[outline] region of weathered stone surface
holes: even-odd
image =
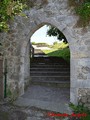
[[[89,73],[90,73],[90,68],[88,66],[84,67],[83,65],[82,70],[82,72],[86,74]]]
[[[84,96],[80,99],[82,99],[82,103],[87,103],[87,97]]]
[[[90,110],[90,88],[79,88],[78,92],[79,100],[83,105],[84,103],[84,106],[89,108]]]
[[[81,73],[79,73],[79,75],[77,77],[78,79],[87,80],[87,76],[86,76]]]
[[[0,120],[66,120],[70,119],[66,117],[65,118],[61,117],[56,118],[58,117],[54,116],[56,117],[50,116],[47,114],[52,112],[51,111],[47,111],[43,109],[39,109],[35,107],[20,107],[14,106],[10,104],[8,105],[9,104],[4,104],[3,102],[1,103],[0,104]],[[54,113],[59,114],[57,112]]]
[[[3,45],[2,49],[0,49],[0,51],[7,60],[7,71],[8,69],[7,78],[7,86],[12,92],[13,96],[15,91],[18,95],[20,95],[24,93],[24,91],[25,85],[29,83],[30,76],[29,73],[29,59],[28,52],[29,54],[29,49],[28,45],[30,37],[32,36],[34,32],[44,25],[49,24],[50,24],[57,27],[65,36],[66,37],[69,44],[71,55],[71,88],[70,92],[71,96],[70,97],[70,101],[74,103],[77,103],[78,98],[78,94],[77,92],[79,88],[79,86],[82,90],[86,90],[84,88],[88,86],[90,89],[90,84],[89,84],[84,81],[89,81],[90,79],[90,47],[89,49],[90,43],[90,28],[88,27],[87,27],[84,32],[83,28],[81,28],[75,27],[78,19],[73,8],[68,5],[68,0],[31,0],[32,3],[33,1],[33,6],[31,9],[24,12],[26,14],[27,18],[19,16],[16,16],[14,20],[10,22],[10,29],[8,33],[0,33],[0,41]],[[80,87],[79,84],[79,79],[80,81]]]
[[[90,103],[90,94],[89,96],[87,92],[87,95],[88,103]]]

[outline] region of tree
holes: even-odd
[[[63,38],[63,42],[66,43],[67,43],[67,39],[66,38],[60,30],[53,26],[50,26],[49,24],[49,30],[47,31],[47,35],[52,36],[57,36],[57,39],[61,41]]]

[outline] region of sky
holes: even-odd
[[[52,37],[54,36],[49,37],[47,34],[47,30],[50,29],[46,26],[48,25],[45,25],[42,27],[33,34],[31,38],[31,42],[37,42],[35,43],[42,42],[50,44],[53,44],[53,42],[58,41],[57,38],[58,37]]]

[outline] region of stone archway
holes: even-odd
[[[47,23],[47,22],[44,22],[37,25],[36,25],[36,27],[34,27],[34,29],[30,32],[31,34],[29,37],[31,37],[35,31],[37,31],[40,27],[42,27],[43,25],[45,25],[45,24],[50,24],[50,25],[53,25],[58,28],[58,29],[64,33],[64,35],[67,35],[65,36],[67,38],[67,41],[68,41],[71,53],[75,53],[74,49],[75,50],[73,44],[72,44],[72,41],[70,41],[70,36],[69,36],[70,34],[68,29],[67,30],[65,28],[63,28],[65,25],[59,25],[59,26],[57,26],[57,22],[56,21],[54,22],[54,20],[52,20],[52,23],[51,22],[49,23],[49,22]],[[26,46],[30,47],[28,45],[28,42],[25,41],[23,44],[23,46],[22,49],[28,48]],[[26,53],[25,52],[21,52],[23,55],[22,56],[24,55],[23,60],[24,60],[24,57],[26,56]],[[73,68],[73,64],[70,64],[70,67],[71,67],[71,74],[72,74],[72,68]],[[24,66],[24,61],[23,64],[22,64],[21,69],[24,69],[25,66]],[[70,97],[72,97],[72,93],[70,92],[71,95]],[[29,82],[29,79],[31,79],[28,77],[28,82]],[[23,81],[24,81],[24,76],[23,76]],[[24,75],[23,73],[21,73],[21,76],[22,74]],[[22,94],[24,93],[24,89]],[[74,94],[75,96],[74,96],[76,98],[76,95]],[[72,79],[73,77],[71,78],[71,75],[70,78]],[[70,98],[70,100],[73,98]],[[74,99],[74,102],[75,102],[75,99]],[[73,41],[73,42],[75,42]],[[67,31],[67,32],[66,31]],[[74,38],[73,38],[74,39]],[[26,43],[27,43],[27,44]],[[73,49],[72,48],[73,48]],[[22,50],[23,51],[23,50]],[[25,61],[26,62],[26,61]],[[29,69],[28,70],[29,70]],[[22,71],[21,71],[22,72]],[[28,71],[29,72],[29,71]],[[24,87],[23,87],[24,88]],[[74,88],[73,88],[74,89]]]
[[[90,52],[89,54],[90,46],[90,32],[89,27],[86,28],[86,32],[85,30],[84,33],[82,28],[76,28],[75,26],[78,19],[78,18],[74,13],[70,7],[68,5],[68,1],[56,1],[52,0],[47,2],[49,3],[41,6],[36,6],[31,9],[27,11],[24,12],[27,16],[27,18],[16,16],[14,21],[10,23],[10,32],[1,34],[1,40],[3,43],[4,52],[4,56],[7,60],[7,67],[8,71],[7,76],[7,96],[10,96],[11,98],[15,98],[18,96],[22,95],[24,92],[25,85],[30,79],[30,78],[29,74],[25,76],[25,71],[29,72],[28,64],[29,58],[26,65],[25,60],[26,56],[28,58],[27,54],[29,49],[28,46],[29,39],[35,31],[45,24],[49,24],[53,25],[59,29],[66,37],[69,44],[70,49],[71,53],[71,60],[70,58],[71,65],[70,63],[71,69],[71,78],[70,97],[70,101],[76,104],[77,104],[78,100],[83,98],[87,98],[85,101],[86,103],[89,96],[90,88],[90,81],[89,83],[90,75]],[[26,83],[24,84],[24,79],[26,79]],[[88,100],[88,104],[90,104],[89,102]]]

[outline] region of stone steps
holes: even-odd
[[[41,64],[43,65],[31,65],[32,68],[60,68],[65,67],[63,68],[68,68],[68,66],[66,65],[45,65]]]
[[[39,86],[40,81],[42,83],[54,83],[58,84],[65,83],[63,84],[67,83],[70,83],[69,79],[71,78],[68,76],[32,76],[32,83],[36,82]]]
[[[38,71],[40,72],[36,71],[37,72],[33,71],[29,74],[33,77],[34,76],[41,76],[39,77],[44,76],[54,77],[55,75],[55,77],[60,76],[58,77],[62,76],[63,76],[63,77],[67,75],[68,76],[70,76],[70,73],[68,72],[54,72],[56,73],[52,72],[48,71],[50,72],[42,72]]]
[[[59,72],[64,71],[66,72],[67,70],[67,72],[71,69],[69,68],[43,68],[45,69],[41,68],[30,68],[30,71],[51,71],[55,72],[53,71],[57,72],[56,71],[58,72],[61,71]]]
[[[56,76],[54,75],[59,76],[64,76],[62,75],[67,76],[65,75],[70,76],[70,73],[67,71],[59,71],[55,72],[51,71],[53,72],[49,71],[48,72],[46,71],[41,71],[43,72],[39,71],[31,71],[30,74],[32,76]]]
[[[45,75],[47,76],[32,76],[32,80],[34,81],[38,80],[36,81],[41,80],[41,82],[44,81],[54,81],[59,80],[57,81],[64,80],[62,81],[67,80],[71,79],[70,78],[70,76],[51,76]]]
[[[55,87],[58,88],[56,87],[62,88],[66,88],[64,87],[69,88],[70,88],[70,83],[68,82],[61,82],[55,81],[57,82],[50,81],[46,82],[36,81],[32,81],[31,84],[34,85],[47,86],[51,87]]]
[[[63,76],[65,77],[61,76],[42,76],[38,77],[40,76],[35,76],[34,78],[33,76],[31,80],[33,81],[31,83],[35,85],[43,85],[47,86],[45,85],[53,86],[66,87],[70,87],[70,80],[69,82],[70,77],[68,76]]]
[[[37,63],[36,64],[40,63],[53,64],[59,64],[57,63],[62,64],[67,64],[67,63],[64,59],[56,57],[34,57],[33,59],[33,63],[31,64],[35,63],[33,64]]]
[[[43,73],[47,74],[46,73],[48,74],[49,73],[55,74],[53,73],[69,73],[70,75],[70,72],[68,71],[63,71],[65,72],[61,71],[42,71],[42,74]],[[41,73],[41,72],[41,71],[30,71],[31,74],[35,73],[33,74],[37,73]]]
[[[30,71],[31,79],[31,83],[35,85],[43,85],[47,86],[50,85],[48,86],[65,87],[70,87],[70,68],[68,64],[61,58],[49,57],[43,58],[45,57],[36,57],[36,59],[35,57],[31,63]]]

